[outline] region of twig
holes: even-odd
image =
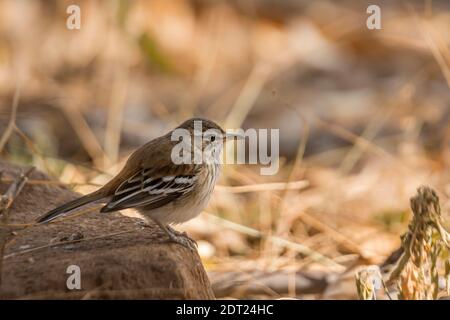
[[[374,139],[389,119],[392,114],[397,111],[396,106],[401,105],[404,99],[409,97],[411,88],[417,81],[423,77],[424,69],[420,69],[414,76],[400,86],[398,89],[399,94],[393,98],[382,108],[376,113],[373,120],[368,123],[362,133],[354,143],[352,147],[343,160],[338,170],[343,174],[349,174],[359,160],[366,152],[368,150],[373,148],[374,143],[368,143]],[[360,142],[364,141],[364,143]]]
[[[321,128],[327,131],[332,133],[338,137],[347,141],[353,144],[371,151],[376,155],[381,156],[386,156],[390,158],[395,158],[391,154],[375,143],[375,142],[365,138],[364,136],[360,136],[343,127],[329,121],[324,120],[319,117],[312,115],[316,124]]]
[[[14,129],[15,134],[16,132],[20,138],[24,141],[26,145],[33,155],[37,156],[42,162],[47,172],[52,172],[51,168],[48,163],[46,156],[41,152],[38,149],[34,141],[30,138],[15,124],[13,129]]]
[[[303,189],[309,186],[309,182],[306,180],[300,180],[298,181],[289,182],[269,183],[254,184],[239,186],[224,186],[220,185],[216,186],[216,190],[232,193],[243,193],[263,191],[272,191],[281,190],[279,191],[288,190],[296,190]]]
[[[105,132],[104,151],[105,149],[105,163],[117,163],[119,156],[119,151],[122,128],[123,111],[125,106],[128,89],[128,82],[129,74],[128,70],[122,70],[121,68],[117,68],[113,85],[113,90],[112,90],[110,106],[108,113],[107,124]]]
[[[70,183],[66,183],[61,181],[55,180],[35,179],[31,180],[31,179],[27,181],[27,184],[32,185],[53,185],[68,186],[66,185],[75,186],[89,186],[100,187],[104,185],[96,183],[90,182],[76,183],[74,182]],[[13,179],[9,178],[5,178],[1,179],[0,177],[0,182],[6,183],[10,183],[14,181]]]
[[[19,84],[16,88],[13,100],[11,112],[11,116],[9,120],[8,124],[0,140],[0,153],[2,152],[12,133],[14,129],[16,121],[17,111],[19,102],[20,94],[20,87]]]
[[[363,258],[367,258],[360,246],[352,240],[345,235],[331,227],[325,223],[303,211],[297,215],[300,220],[304,223],[326,234],[337,243],[341,245],[348,250],[353,253],[357,254]]]
[[[343,160],[338,170],[344,174],[350,173],[353,168],[359,160],[369,148],[372,145],[366,144],[368,143],[361,144],[360,141],[370,141],[374,139],[378,133],[382,128],[391,115],[395,108],[390,108],[384,107],[375,118],[372,122],[369,123],[363,132],[360,137],[355,143]]]
[[[29,175],[34,171],[34,167],[30,167],[25,173],[21,173],[18,179],[13,182],[8,189],[5,194],[0,197],[0,216],[3,216],[3,219],[8,218],[8,211],[16,198],[19,194],[28,180]]]
[[[303,124],[302,137],[297,150],[296,157],[289,175],[288,179],[288,183],[292,182],[297,172],[297,168],[300,168],[303,160],[307,142],[308,141],[310,129],[307,121],[303,114],[302,114],[296,109],[289,106],[294,111],[300,119]],[[278,209],[280,218],[283,218],[286,207],[286,203],[287,199],[288,189],[287,184],[281,196],[281,200]],[[277,229],[280,229],[280,224],[278,222]]]
[[[269,77],[271,73],[271,68],[267,65],[261,64],[257,64],[253,69],[248,78],[240,94],[235,103],[231,109],[225,121],[225,127],[232,127],[236,126],[240,127],[251,110],[263,87]]]
[[[5,194],[0,197],[0,217],[4,225],[8,224],[9,220],[9,212],[10,208],[22,190],[26,183],[29,175],[33,172],[34,168],[33,166],[24,173],[21,173],[18,179],[13,182],[8,189]],[[9,227],[0,227],[0,287],[2,283],[2,276],[4,253],[6,244],[10,229]]]
[[[446,44],[443,40],[440,47],[434,37],[433,39],[433,32],[431,24],[421,19],[410,4],[408,4],[408,8],[410,12],[413,16],[415,21],[419,27],[419,31],[424,39],[430,51],[440,68],[449,88],[450,88],[450,68],[448,64],[449,52]]]
[[[63,241],[35,247],[10,253],[10,254],[4,256],[4,260],[15,256],[32,252],[40,250],[47,248],[75,243],[79,243],[80,242],[96,240],[110,237],[124,234],[129,233],[136,232],[137,230],[135,229],[131,229],[133,230],[128,230],[99,236],[87,238],[77,239],[73,240]]]

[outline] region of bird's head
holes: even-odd
[[[229,139],[239,137],[236,133],[226,133],[218,124],[210,120],[199,118],[191,118],[183,123],[175,129],[182,129],[187,130],[184,132],[189,132],[194,149],[193,152],[201,152],[205,160],[212,160],[216,161],[220,159],[224,144]]]

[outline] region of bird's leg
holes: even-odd
[[[164,241],[165,242],[170,242],[177,243],[181,245],[186,247],[191,250],[196,251],[197,243],[192,239],[188,236],[186,232],[179,232],[175,230],[171,227],[167,225],[167,226],[163,224],[156,220],[154,220],[157,225],[164,231],[169,238],[168,240]]]

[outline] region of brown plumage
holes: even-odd
[[[198,118],[194,118],[186,121],[177,128],[187,130],[192,136],[199,133],[195,131],[194,123],[201,123],[202,128],[201,137],[201,149],[208,154],[206,161],[199,164],[175,164],[171,158],[173,148],[180,142],[171,140],[172,131],[147,143],[135,151],[129,158],[123,169],[110,181],[97,191],[62,205],[50,211],[38,219],[38,223],[48,222],[77,208],[90,203],[106,203],[100,212],[108,212],[131,208],[137,209],[145,218],[155,221],[169,236],[170,240],[192,247],[192,241],[183,240],[177,232],[166,225],[173,223],[180,223],[195,217],[206,205],[212,192],[219,173],[220,165],[216,162],[207,160],[212,159],[217,160],[220,156],[225,133],[218,125],[211,121]],[[219,140],[210,136],[205,137],[205,132],[212,129],[218,133]]]

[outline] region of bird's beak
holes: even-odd
[[[245,135],[241,134],[243,133],[235,132],[227,132],[225,136],[226,140],[231,139],[229,140],[236,139],[238,140],[245,139]]]

